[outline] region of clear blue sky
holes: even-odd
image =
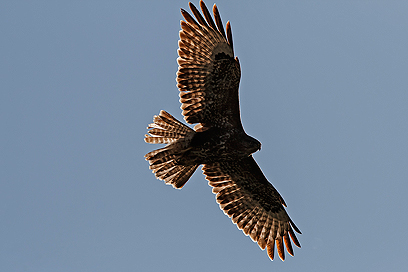
[[[162,108],[182,119],[175,80],[180,7],[188,9],[188,1],[178,1],[1,1],[0,6],[0,213],[0,271],[403,271],[407,270],[408,180],[408,1],[216,1],[224,22],[231,21],[236,55],[240,58],[242,73],[240,92],[242,122],[247,133],[261,141],[263,149],[254,156],[264,173],[284,197],[291,217],[304,234],[298,236],[302,249],[295,248],[295,257],[271,262],[266,253],[241,232],[219,208],[200,169],[180,192],[155,179],[143,155],[158,146],[148,145],[143,140],[147,125]]]

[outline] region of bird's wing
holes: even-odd
[[[293,228],[296,232],[301,233],[289,217],[284,208],[286,205],[283,199],[278,192],[267,180],[252,156],[237,162],[222,162],[204,165],[203,171],[212,188],[220,207],[242,231],[249,236],[263,249],[267,248],[268,255],[273,261],[274,255],[274,248],[275,242],[279,256],[283,261],[285,257],[283,243],[285,244],[289,254],[293,256],[293,251],[290,238],[296,246],[301,247],[293,230]]]
[[[200,1],[200,5],[204,18],[192,3],[189,3],[190,8],[196,19],[196,21],[186,10],[180,9],[185,21],[181,21],[181,27],[178,54],[179,56],[178,60],[179,68],[177,74],[177,85],[180,90],[180,99],[182,112],[186,121],[191,124],[196,123],[200,123],[197,127],[203,129],[215,126],[223,128],[242,127],[240,119],[238,95],[238,90],[240,78],[240,66],[237,58],[234,58],[231,28],[229,22],[226,25],[226,34],[225,34],[221,19],[216,5],[213,6],[214,22],[208,10],[203,1]]]

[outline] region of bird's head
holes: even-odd
[[[244,140],[241,142],[242,146],[247,154],[250,155],[256,152],[261,149],[261,143],[256,139],[248,135],[245,135]]]

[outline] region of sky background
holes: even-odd
[[[175,79],[178,35],[181,20],[180,7],[188,9],[188,1],[0,1],[0,214],[0,271],[405,271],[408,267],[407,249],[408,239],[408,143],[408,1],[216,1],[224,23],[231,20],[235,53],[239,57],[242,71],[240,94],[242,122],[247,133],[262,142],[262,150],[253,155],[267,178],[279,191],[288,205],[287,212],[303,233],[297,236],[303,248],[295,248],[295,256],[271,262],[266,253],[240,231],[220,210],[200,168],[182,190],[176,190],[154,178],[143,155],[159,146],[145,144],[143,138],[151,118],[163,108],[182,121]]]

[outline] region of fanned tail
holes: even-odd
[[[179,189],[183,187],[199,165],[183,165],[178,163],[185,152],[189,150],[190,143],[195,133],[195,131],[177,120],[171,115],[165,111],[161,110],[159,116],[155,115],[153,119],[153,123],[148,126],[149,132],[145,136],[145,142],[155,144],[168,144],[164,147],[150,152],[145,155],[145,159],[149,162],[150,168],[157,178],[166,182],[166,184],[170,184],[175,188]]]

